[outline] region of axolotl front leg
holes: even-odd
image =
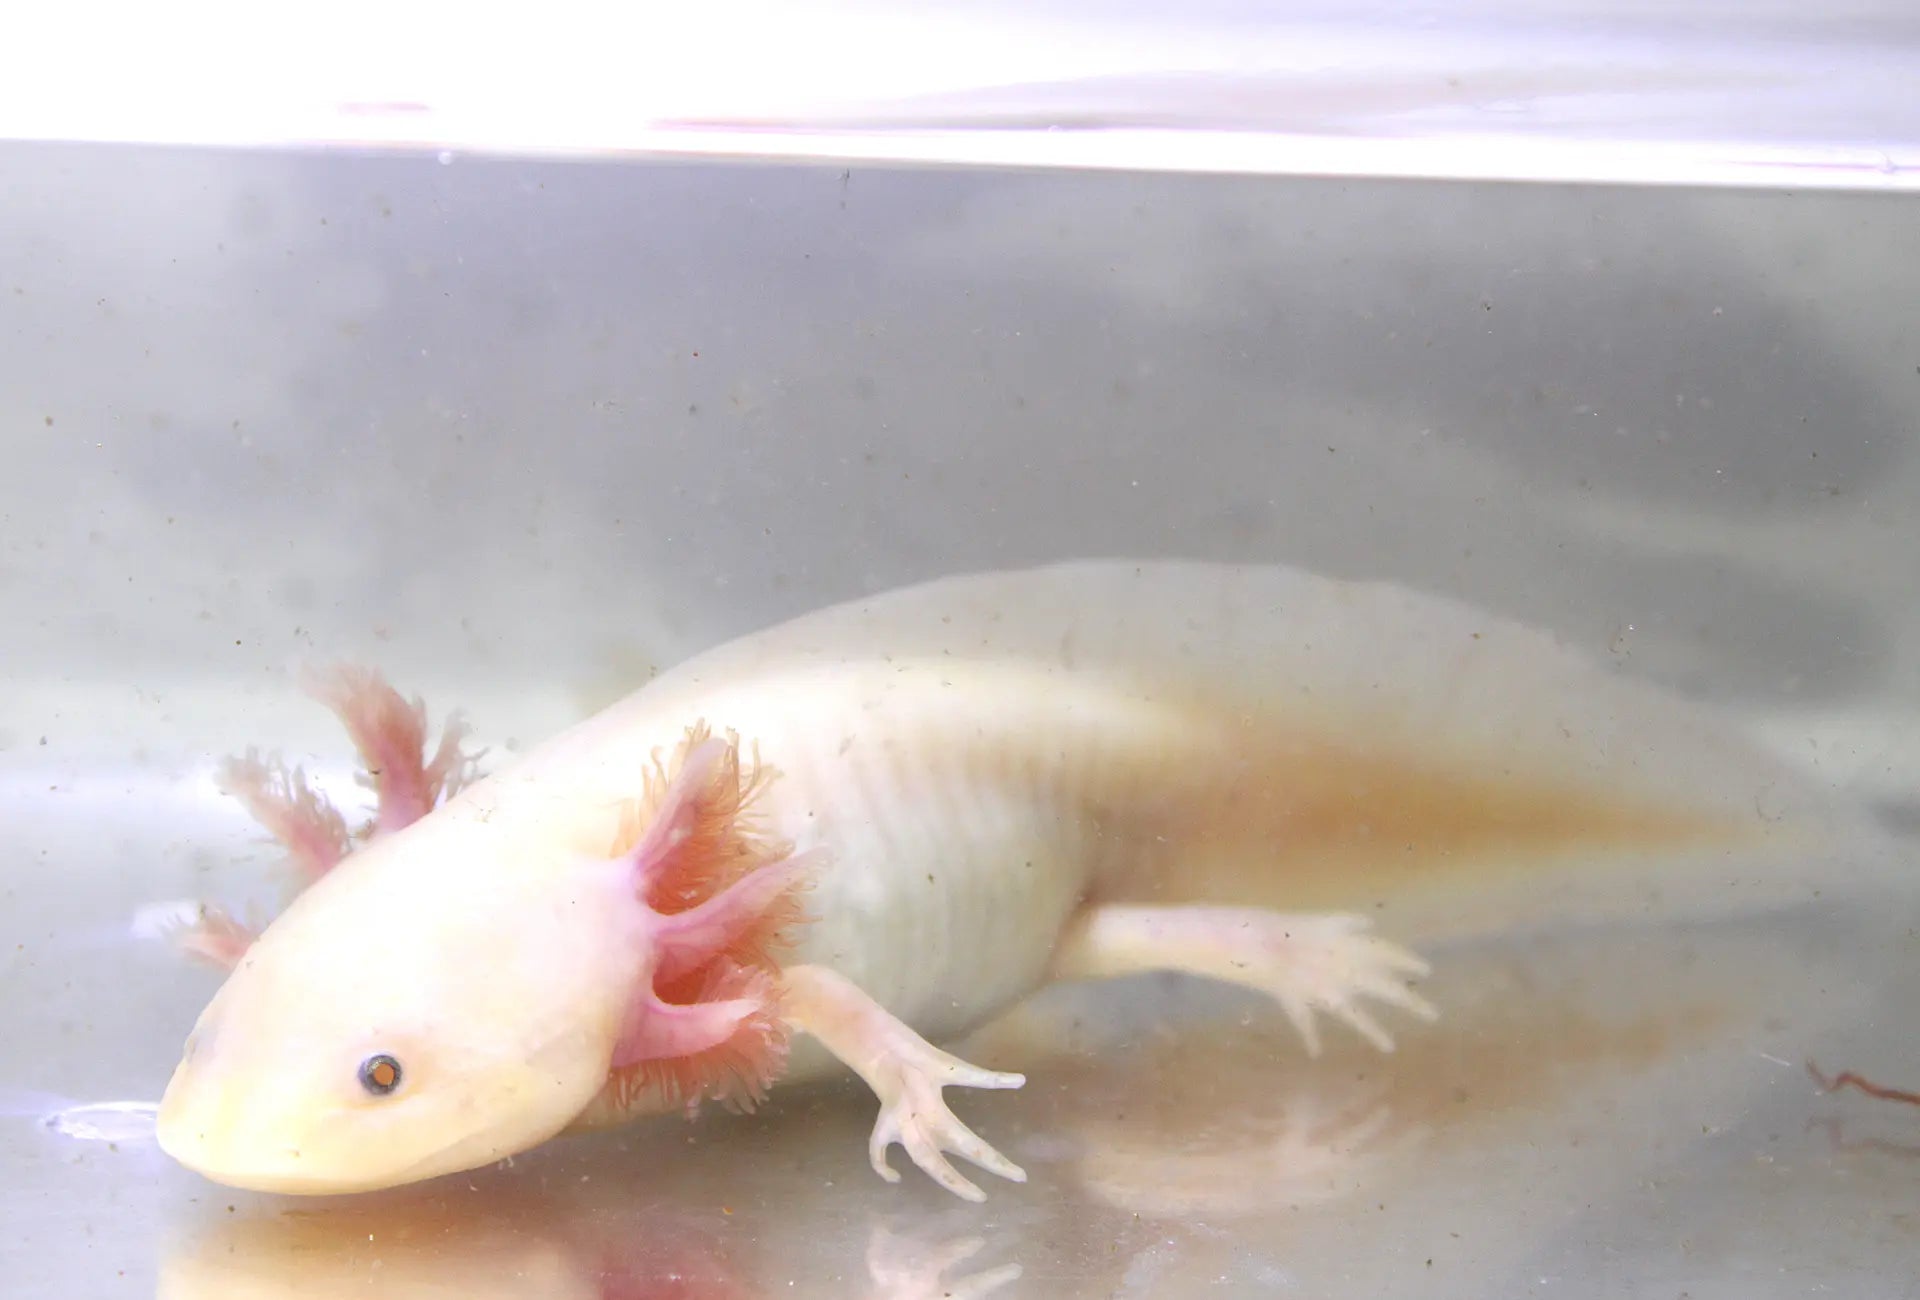
[[[304,674],[305,691],[335,712],[359,755],[363,769],[357,780],[376,795],[376,813],[367,824],[351,830],[339,809],[311,785],[304,770],[254,750],[223,762],[216,779],[222,792],[236,799],[285,851],[298,889],[313,883],[344,859],[358,843],[405,828],[475,779],[478,756],[464,752],[465,726],[456,714],[446,722],[437,745],[429,754],[426,710],[419,698],[408,702],[377,671],[346,665]],[[191,958],[221,970],[232,969],[258,936],[258,928],[214,903],[200,903],[189,918],[172,928],[169,938]]]
[[[796,966],[782,973],[783,1010],[791,1026],[812,1036],[866,1082],[882,1105],[868,1145],[871,1167],[890,1183],[901,1177],[888,1163],[887,1150],[898,1141],[922,1170],[949,1191],[969,1201],[983,1201],[986,1195],[944,1157],[954,1153],[987,1171],[1016,1182],[1025,1182],[1026,1172],[970,1130],[946,1105],[942,1090],[948,1086],[999,1089],[1022,1087],[1025,1076],[979,1068],[935,1047],[846,978],[823,966]]]

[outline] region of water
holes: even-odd
[[[1021,1093],[967,1095],[964,1115],[1033,1175],[974,1210],[915,1180],[890,1189],[864,1166],[871,1102],[854,1086],[791,1095],[752,1119],[717,1115],[574,1142],[392,1198],[300,1205],[208,1187],[155,1152],[129,1107],[155,1100],[211,981],[132,932],[144,909],[179,898],[274,901],[273,857],[211,784],[219,755],[274,745],[350,792],[329,721],[296,696],[287,670],[306,657],[369,659],[474,723],[507,756],[709,642],[844,596],[953,571],[1100,553],[1272,560],[1437,589],[1551,628],[1624,670],[1721,705],[1901,828],[1917,824],[1920,624],[1910,592],[1920,545],[1920,273],[1911,200],[1837,195],[812,168],[637,167],[27,148],[10,152],[0,270],[0,419],[10,456],[0,488],[0,844],[6,1107],[0,1121],[0,1271],[15,1296],[821,1295],[1327,1294],[1776,1296],[1910,1293],[1917,1111],[1815,1086],[1804,1060],[1918,1087],[1913,913],[1896,909],[1558,932],[1433,954],[1443,1021],[1383,1059],[1346,1043],[1310,1064],[1258,1004],[1160,981],[1049,999],[972,1050],[1031,1075]]]

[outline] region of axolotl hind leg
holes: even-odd
[[[1068,926],[1057,945],[1051,974],[1057,979],[1101,979],[1157,971],[1186,973],[1250,989],[1273,998],[1298,1030],[1311,1057],[1322,1049],[1315,1015],[1328,1014],[1344,1022],[1382,1052],[1393,1050],[1392,1038],[1362,1003],[1367,999],[1394,1006],[1426,1022],[1436,1018],[1436,1009],[1405,982],[1429,972],[1422,958],[1370,932],[1366,918],[1341,914],[1296,914],[1246,907],[1113,905],[1089,905]]]
[[[299,887],[313,883],[349,854],[356,843],[409,826],[474,778],[477,758],[461,749],[466,729],[457,716],[449,719],[431,756],[427,752],[426,710],[420,700],[407,701],[376,671],[347,665],[305,673],[303,688],[337,715],[359,754],[364,768],[358,782],[374,791],[377,807],[374,819],[354,833],[337,807],[310,784],[305,770],[254,750],[223,762],[217,778],[221,791],[236,799],[285,850]],[[260,930],[216,904],[202,903],[168,930],[173,943],[191,958],[223,970],[237,964]]]

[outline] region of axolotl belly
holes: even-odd
[[[1446,600],[1278,568],[1106,561],[948,579],[820,611],[698,656],[486,779],[475,780],[455,728],[430,752],[423,711],[367,672],[315,679],[362,753],[380,806],[357,833],[294,772],[252,756],[228,766],[225,783],[284,843],[308,886],[258,935],[212,907],[182,936],[189,950],[231,972],[195,1027],[161,1107],[160,1142],[180,1162],[228,1185],[314,1194],[386,1187],[494,1162],[562,1133],[716,1100],[749,1106],[772,1085],[852,1069],[880,1098],[870,1161],[888,1179],[891,1143],[957,1195],[981,1196],[948,1155],[1014,1180],[1025,1175],[953,1115],[944,1087],[1018,1087],[1021,1078],[963,1062],[939,1047],[1053,981],[1175,970],[1264,992],[1316,1053],[1328,1018],[1391,1051],[1386,1019],[1436,1016],[1412,984],[1427,968],[1404,944],[1500,928],[1543,915],[1643,908],[1650,891],[1714,904],[1789,901],[1814,887],[1760,862],[1794,862],[1840,822],[1808,784],[1712,716],[1584,661],[1540,634]]]

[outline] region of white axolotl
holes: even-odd
[[[429,758],[423,712],[370,673],[341,672],[323,684],[369,766],[380,810],[358,835],[294,773],[252,757],[229,768],[228,785],[283,842],[313,882],[258,936],[211,910],[186,937],[191,948],[232,971],[195,1026],[161,1105],[159,1142],[179,1162],[229,1186],[313,1195],[377,1189],[489,1164],[561,1134],[718,1100],[749,1106],[770,1086],[852,1069],[880,1098],[869,1158],[885,1179],[894,1141],[946,1189],[980,1200],[949,1154],[1013,1181],[1025,1174],[949,1111],[943,1087],[1016,1088],[1023,1078],[971,1065],[939,1048],[1052,981],[1180,971],[1267,993],[1317,1053],[1319,1017],[1332,1017],[1390,1051],[1379,1007],[1430,1020],[1435,1010],[1408,985],[1427,965],[1394,941],[1431,943],[1546,917],[1618,916],[1697,902],[1719,909],[1794,901],[1835,883],[1808,869],[1809,849],[1848,824],[1809,782],[1706,713],[1568,653],[1546,636],[1447,600],[1272,567],[1094,561],[939,581],[819,611],[698,656],[486,779],[475,779],[454,729]]]

